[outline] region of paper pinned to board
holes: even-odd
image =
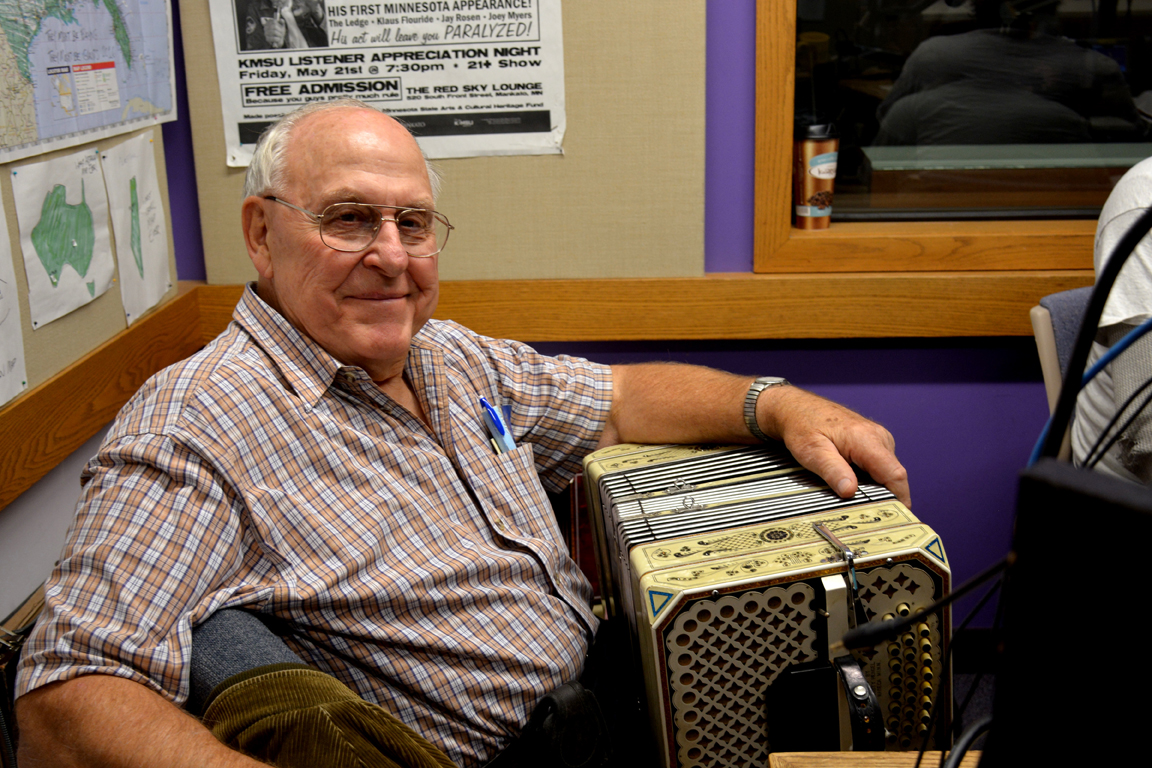
[[[105,188],[111,209],[121,292],[127,322],[129,326],[149,309],[157,304],[171,287],[167,226],[156,170],[152,130],[126,141],[102,153]]]
[[[108,206],[97,148],[90,148],[50,160],[29,163],[11,169],[11,178],[24,260],[32,325],[36,329],[92,301],[110,288],[115,275],[108,228]]]
[[[15,272],[7,224],[6,213],[0,200],[0,405],[6,403],[28,387],[23,344],[21,316],[15,280]]]

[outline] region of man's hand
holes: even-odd
[[[280,9],[275,15],[262,20],[265,39],[270,48],[278,49],[284,47],[287,35],[287,25],[283,18]]]
[[[858,482],[848,462],[856,464],[895,494],[901,502],[910,507],[910,493],[907,472],[895,456],[893,436],[883,427],[838,404],[793,386],[772,387],[762,393],[757,404],[757,420],[768,436],[778,437],[801,464],[821,476],[838,495],[847,499],[857,491]]]

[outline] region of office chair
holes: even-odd
[[[1091,285],[1045,296],[1030,311],[1030,315],[1051,412],[1054,408],[1088,301],[1092,291]]]
[[[1038,305],[1031,308],[1030,315],[1049,405],[1050,413],[1054,412],[1069,361],[1092,290],[1091,285],[1053,294],[1043,297]],[[1069,435],[1066,433],[1058,458],[1067,462],[1071,454]]]

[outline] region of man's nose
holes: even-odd
[[[364,254],[363,261],[366,265],[380,269],[390,276],[395,276],[407,271],[409,256],[400,238],[398,229],[394,219],[384,218],[374,240]]]

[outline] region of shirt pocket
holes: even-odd
[[[563,539],[550,501],[536,470],[533,448],[530,444],[522,444],[511,451],[491,456],[484,468],[483,477],[473,482],[474,490],[483,503],[490,522],[501,535],[512,540],[527,538],[536,539],[564,551]]]

